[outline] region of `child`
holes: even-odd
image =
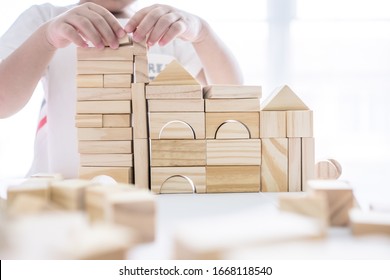
[[[242,79],[238,64],[223,43],[204,20],[192,14],[164,5],[155,5],[133,12],[132,8],[137,0],[80,0],[78,4],[62,7],[54,6],[50,4],[36,5],[25,11],[0,39],[0,117],[5,118],[19,111],[27,103],[40,79],[43,83],[45,98],[42,109],[43,115],[39,123],[35,146],[35,157],[29,174],[41,172],[62,173],[66,179],[78,177],[79,156],[77,150],[77,135],[74,123],[76,96],[76,47],[86,47],[88,41],[98,48],[103,48],[106,43],[112,48],[118,48],[120,38],[131,32],[135,41],[141,41],[146,38],[151,54],[161,54],[173,56],[195,77],[203,84],[241,84]],[[130,18],[124,26],[119,23],[118,18]]]

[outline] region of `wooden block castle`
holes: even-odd
[[[90,179],[98,175],[109,175],[119,182],[134,183],[140,187],[151,189],[154,193],[272,192],[302,191],[306,189],[306,180],[314,178],[314,156],[313,113],[287,85],[275,90],[264,102],[260,103],[262,91],[260,86],[241,86],[217,85],[202,87],[176,60],[169,64],[154,80],[149,82],[146,44],[133,43],[130,38],[116,50],[108,48],[101,50],[90,48],[78,50],[78,68],[77,83],[78,87],[76,125],[78,133],[80,160],[80,178]]]

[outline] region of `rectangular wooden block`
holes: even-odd
[[[131,89],[130,87],[120,88],[119,87],[115,88],[103,88],[103,84],[102,87],[98,88],[78,88],[77,91],[77,100],[80,101],[106,100],[131,100]],[[102,78],[102,85],[103,83],[103,76]]]
[[[178,113],[175,112],[171,113],[149,113],[149,131],[150,139],[205,139],[205,114],[200,112],[192,113]]]
[[[14,200],[23,195],[33,196],[45,201],[48,201],[50,197],[50,191],[49,186],[50,180],[27,179],[26,181],[18,185],[8,187],[7,192],[7,203],[8,205],[12,204]]]
[[[288,192],[298,192],[302,191],[302,147],[301,138],[288,138]]]
[[[284,111],[261,111],[260,114],[260,138],[283,138],[287,136],[286,123],[286,112]]]
[[[127,183],[129,184],[134,183],[133,176],[133,168],[131,167],[100,167],[82,166],[80,167],[79,168],[79,177],[82,179],[90,180],[97,176],[102,175],[110,176],[111,177],[119,183]]]
[[[206,166],[206,140],[151,140],[151,167],[176,166]]]
[[[81,166],[103,166],[110,167],[108,166],[121,167],[133,167],[133,154],[80,154],[80,162]]]
[[[390,213],[386,212],[369,211],[365,211],[358,209],[352,209],[349,213],[350,224],[353,235],[390,235]]]
[[[133,74],[133,65],[132,61],[78,61],[77,66],[77,74]]]
[[[207,139],[207,166],[214,165],[261,165],[261,140],[257,139],[231,140],[221,140]]]
[[[85,209],[85,192],[86,188],[97,184],[87,180],[75,179],[68,179],[66,180],[58,181],[54,181],[50,183],[51,200],[60,206],[66,209],[71,210],[81,210]]]
[[[134,139],[134,171],[135,185],[140,188],[149,189],[150,183],[150,179],[149,152],[149,139]]]
[[[302,138],[302,190],[305,191],[307,190],[307,181],[315,178],[315,143],[314,138]]]
[[[134,67],[135,67],[134,72],[134,79],[136,83],[148,83],[149,81],[149,69],[148,60],[146,55],[138,55],[134,57],[135,62]]]
[[[148,108],[149,112],[204,112],[204,100],[200,99],[167,99],[165,100],[148,100]]]
[[[324,229],[328,227],[328,219],[329,213],[328,202],[326,196],[322,194],[316,193],[302,193],[302,195],[296,196],[297,195],[292,196],[291,194],[283,194],[279,195],[279,209],[283,211],[291,212],[307,216],[312,217],[319,220],[324,227]]]
[[[260,192],[260,166],[206,166],[206,193],[220,193],[243,192]]]
[[[259,121],[259,112],[247,112],[249,113],[236,112],[226,113],[206,113],[206,139],[215,139],[218,134],[218,130],[222,129],[224,124],[228,123],[230,121],[234,121],[242,125],[238,127],[238,130],[234,130],[229,133],[233,140],[238,134],[239,138],[249,129],[249,134],[251,139],[259,139],[259,130],[260,126]],[[225,132],[224,135],[228,135]]]
[[[88,140],[113,140],[117,141],[124,140],[131,140],[133,139],[132,134],[132,129],[131,127],[129,128],[78,128],[78,139],[79,141]]]
[[[109,47],[105,47],[104,49],[100,49],[89,47],[91,48],[78,48],[77,51],[77,57],[78,61],[85,60],[90,60],[95,61],[104,60],[113,61],[117,60],[122,61],[133,61],[133,50],[132,46],[126,45],[128,46],[122,46],[117,49],[113,49]]]
[[[287,137],[313,137],[313,111],[309,110],[304,110],[306,111],[287,111]]]
[[[77,87],[80,88],[103,88],[104,83],[103,80],[103,75],[101,74],[98,74],[94,75],[77,75],[76,79]]]
[[[103,78],[103,84],[105,88],[126,88],[126,87],[130,88],[133,80],[133,76],[130,74],[105,74]]]
[[[288,192],[288,138],[266,138],[262,140],[262,157],[261,180],[261,192]]]
[[[212,86],[207,86],[203,88],[204,96],[205,99],[243,99],[241,98],[250,99],[260,99],[262,95],[262,90],[261,86],[253,86],[231,85],[210,85]]]
[[[205,167],[151,167],[151,190],[155,193],[159,194],[160,193],[164,194],[167,193],[206,193],[206,171]]]
[[[329,214],[329,224],[332,226],[347,226],[349,223],[349,212],[352,208],[354,203],[354,199],[353,190],[349,183],[344,181],[338,180],[309,180],[308,183],[309,190],[326,196],[328,202]]]
[[[85,197],[86,210],[89,218],[91,222],[99,222],[103,221],[107,218],[106,207],[107,199],[109,195],[116,193],[122,193],[130,190],[131,186],[125,187],[124,184],[116,185],[102,185],[86,188]]]
[[[102,118],[103,118],[103,127],[108,128],[112,128],[116,127],[118,128],[123,127],[127,127],[127,128],[131,127],[131,114],[104,114]]]
[[[75,117],[75,125],[80,128],[82,127],[87,128],[85,127],[94,128],[101,128],[103,125],[103,118],[101,114],[77,114]]]
[[[200,85],[158,85],[154,86],[150,85],[146,87],[146,99],[203,99],[202,89]]]
[[[78,101],[76,107],[76,112],[79,114],[130,114],[131,112],[131,101],[129,100],[122,100],[114,101],[110,100],[112,101]]]
[[[258,99],[205,99],[205,111],[208,112],[259,112],[260,110],[260,100]]]
[[[128,192],[112,194],[108,198],[108,220],[120,225],[127,226],[137,231],[138,241],[143,242],[150,242],[154,240],[156,227],[156,205],[154,196],[148,190],[136,190]]]
[[[132,94],[133,102],[133,111],[134,133],[134,139],[148,139],[148,132],[147,109],[147,105],[145,97],[145,84],[141,83],[132,83],[133,96]]]
[[[78,149],[79,153],[84,154],[128,154],[133,153],[133,147],[132,149],[133,144],[131,140],[127,141],[79,141],[78,144]]]

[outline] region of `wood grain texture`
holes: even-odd
[[[78,149],[79,153],[86,154],[108,154],[106,153],[115,154],[128,154],[133,153],[133,147],[132,149],[133,144],[132,141],[128,140],[130,141],[79,141],[78,144]]]
[[[78,139],[79,141],[88,140],[112,140],[116,141],[125,140],[132,140],[133,138],[132,129],[131,127],[129,128],[79,128],[77,129],[78,135]]]
[[[204,112],[204,100],[200,99],[165,99],[163,100],[148,100],[148,108],[149,112]]]
[[[103,75],[103,84],[105,88],[130,88],[133,81],[133,75],[131,74],[107,74]]]
[[[96,75],[77,75],[76,79],[77,87],[80,88],[103,88],[104,84],[104,79],[102,74],[98,74]]]
[[[81,166],[104,166],[125,167],[133,167],[133,154],[103,154],[99,153],[101,154],[80,154],[80,162]]]
[[[260,192],[260,166],[206,166],[206,193],[221,193],[244,192]]]
[[[132,86],[132,105],[134,128],[134,139],[148,139],[148,134],[147,105],[145,97],[145,84],[141,83],[133,83]]]
[[[100,87],[102,88],[78,88],[77,91],[77,99],[78,101],[107,100],[131,100],[131,89],[130,87],[120,88],[106,88]]]
[[[261,186],[261,192],[288,192],[288,138],[267,138],[262,140],[262,151]]]
[[[75,117],[75,126],[78,127],[100,128],[103,127],[103,116],[100,114],[77,114]]]
[[[282,138],[286,137],[287,133],[286,126],[286,112],[284,111],[261,111],[260,114],[260,138]]]
[[[261,139],[235,140],[217,140],[207,139],[207,165],[249,165],[261,165]]]
[[[202,90],[200,85],[158,85],[160,86],[149,85],[146,89],[146,98],[155,100],[176,99],[202,99]]]
[[[132,61],[78,61],[77,66],[77,74],[81,75],[82,74],[132,74],[134,70]]]
[[[131,112],[131,101],[129,100],[121,100],[115,101],[111,100],[109,101],[78,101],[76,105],[76,112],[79,114],[130,114]]]
[[[261,110],[268,111],[277,111],[281,110],[283,111],[292,110],[310,110],[304,103],[291,89],[291,88],[286,85],[275,89],[264,101],[261,106]]]
[[[122,46],[117,49],[113,49],[109,47],[105,47],[104,49],[99,49],[90,47],[88,48],[77,48],[77,57],[78,61],[85,60],[90,60],[94,61],[103,60],[113,61],[117,60],[122,61],[133,61],[133,47],[128,45],[126,46]]]
[[[203,90],[205,99],[239,99],[243,98],[248,99],[260,99],[262,95],[262,90],[261,86],[257,86],[227,85],[212,85],[210,86],[205,86]]]
[[[205,99],[205,111],[208,112],[259,112],[260,110],[260,100],[258,99]]]
[[[313,111],[309,110],[304,110],[306,111],[287,111],[287,137],[313,137]]]
[[[298,192],[302,191],[302,147],[301,138],[288,138],[288,192]]]
[[[131,127],[131,114],[104,114],[103,117],[103,127],[108,128],[119,128],[123,127],[123,128],[127,127],[127,128]]]

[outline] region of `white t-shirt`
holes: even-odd
[[[68,47],[58,50],[47,68],[42,78],[45,100],[42,112],[46,113],[47,119],[42,118],[40,123],[42,127],[37,134],[35,146],[35,154],[33,163],[29,174],[39,173],[39,172],[60,173],[66,178],[74,178],[78,176],[79,156],[77,149],[77,132],[75,126],[76,88],[76,48],[73,44]],[[19,17],[6,33],[0,39],[0,60],[5,58],[21,45],[40,25],[75,6],[58,7],[51,4],[43,4],[33,6],[24,12]],[[151,76],[155,76],[168,62],[175,58],[195,77],[200,71],[202,66],[192,44],[181,40],[177,40],[164,47],[153,47],[148,51],[149,67]],[[25,61],[19,63],[22,68]]]

